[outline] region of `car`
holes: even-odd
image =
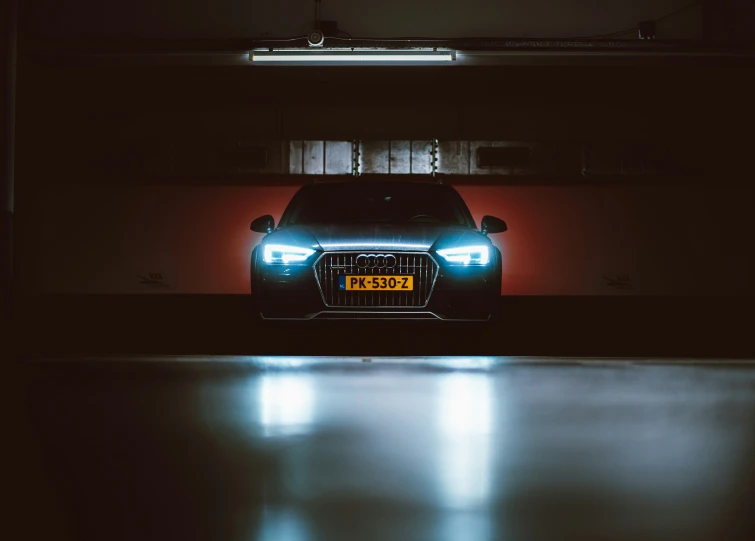
[[[499,218],[484,215],[479,231],[465,201],[452,186],[436,182],[355,180],[312,182],[301,187],[289,202],[277,227],[271,215],[260,216],[251,223],[251,230],[266,234],[251,256],[250,285],[261,319],[411,319],[488,321],[501,301],[502,259],[500,250],[492,244],[488,234],[506,232],[507,224]]]

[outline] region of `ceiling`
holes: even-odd
[[[624,37],[634,37],[637,21],[664,18],[658,24],[658,37],[664,39],[699,39],[702,35],[702,3],[689,0],[529,0],[525,1],[453,0],[383,0],[376,2],[345,0],[321,0],[321,19],[337,21],[339,29],[355,37],[399,37],[414,36],[440,38],[481,37],[542,38],[569,38],[610,34],[630,29]],[[265,0],[66,0],[24,0],[24,27],[33,37],[126,39],[147,38],[196,39],[276,38],[303,36],[315,26],[315,0],[288,0],[280,2]]]

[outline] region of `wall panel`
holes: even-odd
[[[464,186],[457,187],[468,203],[478,224],[485,213],[507,219],[509,232],[492,237],[504,254],[504,294],[527,295],[710,295],[753,294],[752,224],[746,211],[753,192],[746,188],[605,186]],[[248,230],[251,219],[268,212],[278,219],[297,186],[273,187],[213,186],[79,186],[39,191],[19,215],[19,279],[26,293],[248,294],[248,262],[252,247],[262,236]],[[150,274],[161,274],[161,279],[151,280]]]

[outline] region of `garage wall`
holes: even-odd
[[[754,222],[749,219],[753,198],[749,161],[751,142],[738,127],[753,125],[751,68],[576,68],[473,70],[276,71],[160,68],[129,69],[101,66],[86,69],[43,63],[21,66],[19,98],[16,271],[22,293],[248,294],[248,254],[260,237],[247,229],[252,218],[269,212],[278,218],[297,186],[275,185],[285,180],[271,176],[248,186],[205,175],[195,186],[176,176],[162,186],[147,178],[123,178],[122,169],[128,161],[111,161],[102,150],[120,149],[147,138],[196,139],[198,145],[234,137],[331,138],[350,137],[406,139],[419,137],[620,142],[653,141],[707,153],[716,171],[689,184],[672,186],[665,178],[601,184],[595,179],[573,179],[565,185],[546,185],[535,177],[530,185],[459,185],[477,221],[486,213],[507,219],[511,230],[495,238],[505,256],[503,293],[522,295],[709,295],[752,294]],[[101,174],[87,174],[92,162],[104,157],[110,169]],[[73,155],[78,161],[62,163]]]
[[[504,256],[503,294],[520,295],[710,295],[753,294],[752,226],[747,216],[752,194],[743,188],[605,186],[458,186],[478,223],[485,213],[505,218],[511,230],[492,237]],[[81,186],[53,188],[36,196],[19,227],[25,249],[19,256],[18,277],[26,293],[165,294],[244,294],[249,292],[248,267],[251,249],[263,236],[249,231],[250,220],[268,212],[278,218],[297,187],[199,186]]]

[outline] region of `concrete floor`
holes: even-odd
[[[26,371],[32,421],[41,444],[47,474],[72,538],[84,540],[253,540],[276,541],[345,540],[494,540],[755,539],[755,363],[589,359],[471,357],[437,358],[172,357],[99,358],[29,362]]]

